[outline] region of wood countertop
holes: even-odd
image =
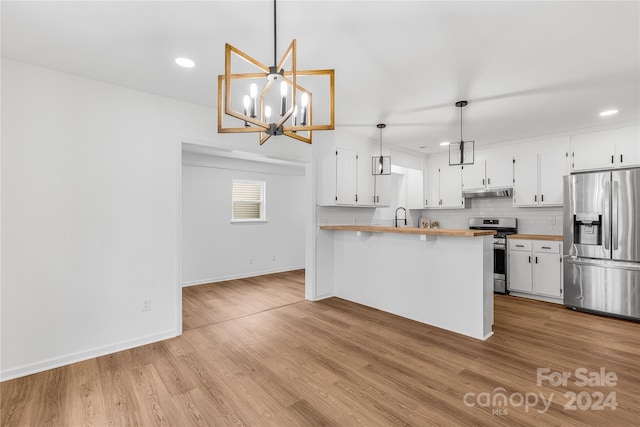
[[[334,225],[330,226],[320,226],[320,229],[327,230],[357,231],[379,233],[396,233],[405,234],[428,235],[444,236],[469,237],[490,236],[496,234],[496,232],[492,230],[479,230],[457,229],[444,229],[424,228],[402,227],[370,226],[348,225]]]
[[[538,240],[559,241],[563,241],[563,235],[551,235],[529,234],[514,234],[509,236],[508,234],[507,239],[511,239],[532,240]]]

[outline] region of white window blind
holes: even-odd
[[[232,221],[256,221],[265,220],[264,198],[265,188],[265,181],[232,180]]]

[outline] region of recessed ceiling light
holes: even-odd
[[[439,144],[442,146],[446,146],[450,144],[450,142],[446,141],[444,141]]]
[[[422,145],[417,148],[422,149],[424,149],[428,147],[426,145]]]
[[[613,110],[608,110],[604,111],[599,114],[601,116],[608,116],[613,115],[618,113],[618,110],[616,109],[611,109]]]
[[[183,67],[187,68],[191,68],[195,67],[195,63],[192,59],[181,57],[179,57],[175,59],[175,63]]]

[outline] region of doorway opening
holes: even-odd
[[[272,159],[249,153],[239,153],[196,144],[181,142],[179,181],[180,188],[179,213],[179,319],[180,331],[187,330],[303,301],[305,297],[305,275],[309,209],[307,193],[309,168],[303,163]],[[263,192],[259,200],[250,194],[246,196],[247,212],[263,210],[259,218],[235,219],[240,209],[234,205],[233,182],[262,182]],[[252,199],[264,204],[260,209],[249,206]]]

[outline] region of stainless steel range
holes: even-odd
[[[507,284],[507,256],[506,235],[517,234],[517,218],[485,217],[469,218],[469,229],[486,230],[495,230],[493,245],[494,253],[494,293],[507,294],[506,282]]]

